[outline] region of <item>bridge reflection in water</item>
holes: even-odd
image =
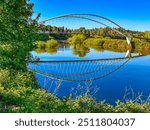
[[[68,60],[50,61],[30,61],[28,65],[29,70],[51,79],[53,79],[61,81],[80,82],[88,81],[93,80],[91,81],[106,77],[119,69],[127,63],[131,58],[136,58],[141,56],[137,56],[131,57],[131,55],[128,50],[126,54],[127,57],[114,58],[98,59],[80,60]]]

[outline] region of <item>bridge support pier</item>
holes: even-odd
[[[131,36],[127,37],[126,36],[127,44],[130,45],[131,45],[131,40],[132,40]]]
[[[125,57],[128,58],[132,57],[131,52],[132,51],[128,49],[126,53]]]

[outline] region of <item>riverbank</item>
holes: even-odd
[[[76,49],[81,50],[85,52],[88,52],[89,49],[92,48],[97,51],[108,50],[116,52],[126,52],[127,50],[131,50],[132,53],[138,53],[141,55],[146,55],[150,54],[150,42],[140,41],[142,40],[137,39],[133,39],[132,42],[132,49],[131,46],[127,45],[127,41],[125,40],[118,39],[102,38],[87,38],[80,34],[79,35],[75,35],[72,37],[68,38],[68,40],[62,41],[61,42],[54,39],[49,40],[45,41],[39,41],[37,42],[35,51],[38,53],[44,53],[42,52],[52,53],[50,54],[56,53],[58,48],[63,44],[67,46],[73,46],[73,50]],[[51,46],[53,47],[50,47]]]

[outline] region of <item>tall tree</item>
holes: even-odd
[[[35,30],[37,25],[36,20],[32,20],[31,17],[33,13],[32,9],[33,5],[33,4],[28,1],[30,0],[0,0],[0,36],[0,41],[14,41],[27,40],[27,39],[32,41],[34,37],[33,34],[35,34]]]
[[[36,20],[32,20],[31,17],[33,13],[32,9],[33,5],[29,0],[0,0],[0,44],[10,44],[8,45],[12,47],[10,48],[14,48],[9,50],[9,54],[5,49],[0,51],[0,55],[1,55],[0,59],[0,67],[13,68],[13,70],[20,70],[18,69],[24,70],[26,66],[26,61],[29,54],[28,52],[32,50],[35,44],[34,43],[35,39],[36,40],[38,33],[35,31],[37,31],[37,27],[38,25]],[[38,16],[37,19],[39,16],[38,14]],[[1,53],[3,54],[2,56]]]

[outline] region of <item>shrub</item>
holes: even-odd
[[[98,38],[89,38],[84,41],[85,45],[89,47],[94,46],[103,46],[103,43],[106,41],[104,39]]]
[[[52,111],[56,106],[57,102],[59,102],[59,100],[55,97],[50,94],[46,93],[46,91],[38,89],[34,89],[30,87],[20,87],[16,88],[12,87],[13,88],[8,88],[4,89],[3,87],[0,87],[0,95],[2,95],[2,99],[9,105],[9,109],[8,112],[45,112]]]
[[[82,113],[86,112],[95,113],[108,113],[113,112],[118,113],[122,112],[127,113],[137,113],[150,112],[150,102],[143,103],[143,104],[136,102],[131,101],[123,102],[117,101],[115,106],[108,104],[103,101],[97,103],[95,99],[94,99],[88,95],[79,96],[74,99],[74,100],[69,96],[70,97],[65,97],[62,99],[60,99],[45,91],[46,90],[35,89],[28,87],[8,88],[0,87],[0,94],[2,101],[6,103],[7,105],[5,109],[5,112],[53,112],[57,112],[70,113],[75,112]],[[0,102],[0,106],[2,104],[1,100]],[[2,111],[1,107],[0,111]]]
[[[47,48],[55,48],[59,46],[59,44],[57,40],[52,39],[47,41],[46,42],[45,44]]]
[[[9,75],[10,77],[10,73],[8,69],[1,69],[0,67],[0,85],[5,84],[10,80],[10,79]]]
[[[42,41],[37,41],[36,44],[37,48],[45,48],[46,46],[46,42]]]
[[[59,44],[57,40],[52,39],[50,40],[45,41],[47,42],[41,41],[36,42],[36,47],[39,48],[43,49],[48,48],[55,48],[59,46]]]
[[[78,34],[74,35],[68,39],[68,43],[72,45],[79,44],[85,43],[84,42],[84,41],[86,38],[86,36],[82,34]]]

